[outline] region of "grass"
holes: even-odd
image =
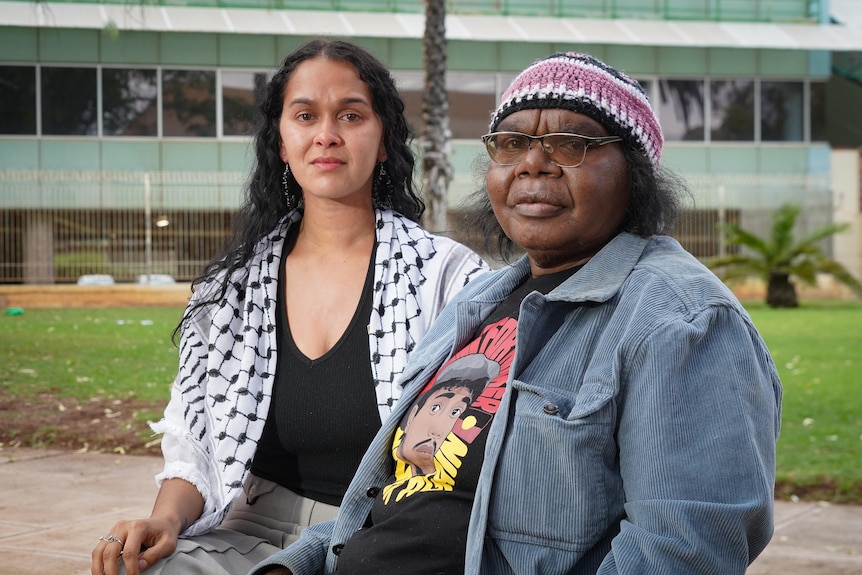
[[[804,301],[801,308],[772,310],[759,303],[746,303],[752,318],[768,345],[778,368],[784,389],[782,427],[778,445],[777,472],[777,493],[784,498],[799,497],[849,503],[862,503],[862,378],[860,374],[862,363],[862,301]]]
[[[2,399],[33,400],[42,405],[50,401],[62,411],[64,404],[112,406],[132,404],[139,408],[128,412],[143,428],[148,420],[158,419],[167,401],[177,366],[178,351],[171,341],[171,333],[182,314],[182,307],[138,307],[134,308],[90,308],[28,309],[21,315],[0,315],[0,395]],[[41,445],[49,446],[56,433],[46,420],[43,430],[32,434]],[[7,412],[5,425],[16,432],[23,414]],[[27,417],[44,417],[34,407]],[[93,424],[89,433],[100,433],[99,428]],[[6,433],[7,441],[15,435]]]
[[[98,308],[28,309],[21,315],[0,317],[0,388],[5,395],[26,396],[45,392],[80,399],[98,396],[109,398],[134,398],[146,401],[165,402],[177,368],[178,351],[171,341],[171,333],[182,314],[182,309],[173,307],[142,307],[138,308]]]
[[[756,301],[745,304],[775,358],[784,386],[782,433],[778,444],[777,496],[785,499],[826,500],[838,503],[862,503],[862,386],[862,302],[830,301],[804,301],[799,309],[773,310]],[[0,394],[22,399],[50,393],[54,398],[134,400],[150,404],[150,408],[133,414],[140,422],[158,417],[166,402],[177,365],[177,351],[169,337],[183,310],[175,307],[143,307],[139,308],[62,309],[32,309],[19,316],[0,316]],[[49,446],[52,431],[47,424],[41,442]]]

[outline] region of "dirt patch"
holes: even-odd
[[[786,481],[777,481],[775,488],[775,498],[781,500],[818,501],[826,501],[839,504],[850,504],[859,505],[862,500],[862,483],[840,485],[835,480],[824,478],[817,482],[801,485]]]
[[[48,285],[38,284],[0,284],[0,308],[46,308],[97,307],[186,306],[191,293],[189,283],[165,285],[117,284],[106,286],[80,286],[72,284],[52,284]]]
[[[164,406],[140,401],[93,398],[89,400],[61,399],[47,393],[31,398],[0,396],[0,441],[3,445],[78,450],[132,454],[161,455],[159,442],[147,425],[145,420],[158,418]]]
[[[146,424],[146,419],[159,419],[164,406],[140,401],[93,398],[89,400],[61,399],[49,394],[42,394],[28,399],[0,396],[0,444],[5,446],[81,450],[96,452],[161,456],[159,441]],[[862,484],[838,486],[832,479],[805,485],[800,485],[785,481],[778,481],[775,492],[776,498],[782,500],[824,501],[858,504],[862,501]]]

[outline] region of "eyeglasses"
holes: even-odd
[[[622,141],[620,136],[591,137],[570,133],[552,133],[541,136],[536,136],[515,132],[492,132],[481,137],[492,160],[501,165],[515,165],[521,163],[526,157],[532,146],[533,141],[539,142],[547,158],[556,165],[562,167],[576,167],[582,164],[585,158],[587,149],[592,146],[600,146],[610,143]]]

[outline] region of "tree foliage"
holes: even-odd
[[[772,227],[770,237],[762,238],[734,224],[730,224],[720,227],[727,245],[745,248],[742,253],[715,258],[706,263],[724,282],[753,277],[762,279],[767,283],[766,303],[771,307],[798,307],[796,281],[811,285],[815,285],[818,274],[829,274],[841,283],[851,287],[858,295],[862,295],[862,286],[840,263],[827,257],[818,244],[823,239],[846,230],[848,224],[828,224],[816,229],[796,242],[794,231],[801,208],[794,204],[783,204],[772,216]]]

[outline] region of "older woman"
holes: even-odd
[[[516,262],[470,284],[440,315],[404,370],[402,402],[368,449],[335,521],[307,529],[298,542],[258,566],[252,573],[425,574],[587,573],[741,574],[766,545],[772,533],[775,448],[779,428],[781,388],[770,354],[742,306],[714,275],[665,233],[676,216],[681,185],[660,168],[663,135],[641,87],[623,73],[585,54],[561,53],[534,63],[514,80],[490,120],[483,223],[505,252],[517,247],[526,254]],[[456,362],[459,370],[446,395],[436,381],[451,379]],[[482,390],[464,393],[467,382],[481,382]],[[433,471],[420,463],[433,455]]]

